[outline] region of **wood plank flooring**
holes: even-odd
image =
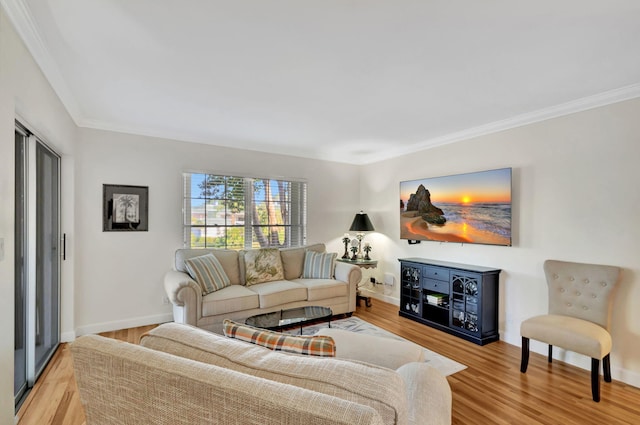
[[[550,366],[544,356],[532,353],[526,375],[519,372],[520,351],[518,347],[500,341],[481,347],[398,316],[398,307],[374,299],[372,308],[358,307],[355,316],[402,336],[434,351],[467,365],[467,369],[448,377],[453,395],[453,424],[577,424],[640,424],[640,389],[616,381],[601,384],[601,403],[591,401],[590,372],[555,360]],[[63,343],[19,411],[19,425],[84,425],[85,421],[74,378],[68,344]],[[136,343],[141,335],[155,326],[148,326],[102,334],[105,336]]]

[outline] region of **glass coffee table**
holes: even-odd
[[[252,316],[246,319],[245,324],[251,326],[270,330],[279,331],[287,327],[300,326],[300,330],[302,335],[302,328],[304,325],[314,321],[328,320],[329,327],[331,327],[331,322],[332,312],[331,308],[318,306],[308,306],[283,310]]]

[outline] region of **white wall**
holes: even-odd
[[[640,310],[636,307],[640,296],[640,191],[637,186],[640,181],[640,100],[636,99],[425,151],[361,167],[361,196],[379,233],[368,237],[377,259],[383,259],[377,273],[391,272],[399,279],[399,257],[421,257],[501,268],[500,285],[500,322],[501,340],[520,346],[519,324],[526,318],[547,312],[547,291],[542,269],[543,261],[548,258],[615,265],[624,268],[623,277],[615,297],[612,320],[613,337],[612,368],[613,377],[640,387]],[[399,238],[399,181],[492,169],[513,167],[513,247],[506,247],[430,242],[410,246]],[[566,360],[590,369],[588,360],[581,356],[567,355]],[[546,354],[546,346],[531,343],[534,350]],[[387,296],[399,299],[398,284]],[[377,287],[381,294],[385,288]]]
[[[0,8],[0,238],[4,239],[5,258],[0,263],[0,365],[0,424],[14,423],[13,373],[14,335],[14,159],[14,120],[18,117],[48,143],[62,158],[62,173],[63,197],[61,206],[63,216],[62,231],[68,233],[69,243],[73,244],[73,195],[73,156],[77,128],[15,32],[3,9]],[[62,308],[61,328],[63,335],[73,334],[73,257],[62,264]]]
[[[339,239],[348,228],[353,216],[358,209],[359,181],[357,166],[197,144],[171,141],[82,128],[77,153],[76,182],[76,284],[75,288],[76,328],[78,334],[91,333],[171,320],[170,306],[162,305],[164,273],[172,267],[174,250],[182,247],[182,171],[206,171],[264,177],[302,178],[308,182],[308,225],[307,242],[328,242],[330,250],[341,250]],[[149,232],[102,232],[102,184],[120,184],[149,186]]]
[[[640,152],[640,100],[630,101],[442,147],[362,167],[91,130],[77,129],[0,9],[0,236],[5,242],[5,259],[0,262],[0,365],[13,365],[13,260],[14,120],[18,114],[62,155],[63,232],[68,235],[68,259],[62,267],[62,338],[71,340],[75,334],[116,329],[170,318],[170,308],[162,304],[162,275],[172,264],[173,251],[181,245],[181,173],[184,169],[307,179],[309,186],[309,242],[326,241],[331,249],[342,253],[341,236],[347,230],[354,213],[362,208],[369,213],[378,232],[366,237],[374,246],[373,257],[380,260],[379,278],[385,271],[399,275],[398,257],[415,256],[497,267],[501,268],[500,330],[502,339],[519,346],[519,323],[527,317],[546,311],[547,304],[542,262],[547,258],[614,264],[624,268],[623,280],[616,295],[613,322],[613,377],[640,387],[640,310],[633,305],[640,297],[640,227],[636,219],[640,206],[638,157]],[[514,167],[514,247],[428,243],[412,246],[399,240],[398,181],[496,168]],[[102,184],[106,183],[150,186],[150,231],[137,233],[102,233]],[[13,367],[0,367],[0,424],[13,422]],[[588,363],[579,357],[569,356],[565,359],[587,368]],[[397,284],[389,295],[391,300],[398,299]],[[534,349],[544,352],[544,347],[533,345]]]

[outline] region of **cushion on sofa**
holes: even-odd
[[[409,341],[398,340],[380,336],[361,333],[352,332],[340,329],[330,328],[322,328],[315,335],[331,336],[340,348],[336,354],[337,358],[361,361],[392,369],[396,369],[403,365],[413,362],[424,362],[424,350],[421,346]]]
[[[203,295],[211,293],[230,285],[230,281],[216,257],[210,253],[202,256],[190,258],[185,260],[185,266],[189,275],[201,286]]]
[[[290,280],[300,278],[302,274],[305,255],[306,251],[310,251],[322,253],[326,250],[325,245],[321,243],[302,247],[292,248],[284,248],[280,249],[280,252],[284,270],[284,275],[286,280]]]
[[[291,335],[253,327],[226,319],[223,323],[223,331],[225,336],[258,345],[276,351],[282,351],[305,355],[323,357],[335,357],[336,352],[335,343],[331,337],[323,336],[301,336]]]
[[[306,301],[308,294],[307,288],[303,285],[297,282],[291,281],[281,280],[279,281],[275,281],[250,285],[250,290],[258,294],[260,308],[268,308],[285,304],[298,301]]]
[[[338,254],[334,253],[319,253],[311,251],[306,251],[304,261],[303,270],[301,278],[306,279],[330,279],[334,277],[335,260]]]
[[[239,256],[238,251],[222,249],[177,249],[175,255],[175,267],[177,271],[187,272],[184,261],[187,259],[204,255],[210,253],[216,257],[229,279],[231,284],[234,285],[243,284],[244,282],[241,278],[239,264]]]
[[[407,400],[405,384],[400,376],[392,370],[368,364],[336,359],[293,355],[269,350],[265,348],[211,333],[191,326],[172,323],[166,323],[145,334],[141,339],[140,344],[149,348],[234,370],[251,375],[315,391],[372,407],[381,415],[385,424],[405,424],[407,420]]]
[[[241,251],[244,258],[245,272],[245,284],[248,286],[260,283],[275,281],[284,279],[284,273],[280,253],[278,248],[264,248],[252,250]]]
[[[260,302],[258,294],[242,285],[232,285],[223,289],[204,296],[202,302],[202,315],[205,317],[218,315],[240,311],[259,308]]]
[[[349,286],[347,283],[333,279],[297,279],[293,281],[307,287],[307,301],[325,300],[333,298],[348,296]]]

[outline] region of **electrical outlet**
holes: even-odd
[[[170,300],[169,299],[166,295],[163,295],[162,300],[162,304],[167,305],[171,304]]]

